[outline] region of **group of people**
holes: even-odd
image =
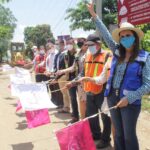
[[[140,41],[144,35],[142,31],[131,24],[127,22],[122,23],[119,28],[115,29],[111,35],[103,23],[95,13],[93,4],[87,4],[87,7],[100,33],[111,52],[102,49],[102,42],[98,36],[94,34],[89,35],[86,39],[82,37],[77,39],[77,43],[73,38],[65,39],[67,41],[59,40],[54,43],[50,41],[46,44],[46,51],[42,45],[40,49],[35,51],[35,56],[33,62],[34,69],[36,74],[36,82],[46,81],[53,77],[54,84],[57,80],[63,96],[63,107],[57,112],[62,113],[68,113],[71,111],[72,118],[69,123],[74,123],[80,120],[98,113],[101,109],[104,101],[104,97],[107,97],[108,106],[111,108],[115,106],[115,109],[110,110],[111,117],[107,114],[101,113],[101,118],[103,125],[103,130],[101,129],[98,116],[89,119],[92,135],[94,140],[100,140],[96,148],[103,148],[109,146],[111,140],[110,136],[111,132],[111,127],[112,125],[114,140],[114,144],[115,150],[139,150],[139,146],[136,131],[136,126],[140,111],[141,111],[141,100],[143,95],[150,92],[150,58],[149,53],[144,50],[140,50]]]

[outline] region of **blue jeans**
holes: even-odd
[[[141,106],[139,105],[134,105],[130,104],[127,106],[122,108],[118,108],[110,111],[113,124],[114,124],[115,130],[115,150],[139,150],[139,146],[136,133],[136,126],[138,117],[141,110]],[[108,103],[109,107],[115,106],[118,102],[120,99],[117,95],[116,97],[114,90],[113,91],[112,89],[111,94],[108,98]]]

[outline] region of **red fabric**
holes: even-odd
[[[39,64],[45,60],[45,55],[42,55],[38,54],[37,56],[36,54],[35,61],[36,61],[35,70],[36,73],[44,73],[45,71],[45,66],[41,66],[37,65]]]
[[[25,61],[23,60],[19,60],[16,62],[18,65],[23,65],[21,66],[25,65]]]
[[[48,109],[40,109],[42,110],[27,111],[25,112],[28,125],[28,128],[33,128],[43,125],[50,123],[49,112],[48,114]]]
[[[96,150],[96,149],[92,136],[89,124],[89,122],[87,119],[86,121],[82,121],[74,124],[74,125],[69,126],[56,132],[56,134],[60,147],[61,150]]]

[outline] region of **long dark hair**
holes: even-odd
[[[132,54],[129,61],[132,62],[133,62],[138,55],[140,49],[139,42],[139,38],[136,32],[131,30],[131,31],[133,34],[135,38],[134,46]],[[119,62],[123,62],[125,58],[126,51],[122,44],[120,44],[119,49],[120,58],[119,56]]]

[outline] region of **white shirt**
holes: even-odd
[[[102,72],[99,76],[95,77],[94,78],[94,79],[96,83],[97,84],[101,84],[99,85],[106,83],[108,79],[107,74],[109,67],[108,63],[106,61],[106,64],[105,64]]]
[[[53,72],[54,70],[54,60],[55,56],[58,52],[58,50],[54,49],[55,50],[51,51],[50,52],[46,58],[46,71],[49,72]]]

